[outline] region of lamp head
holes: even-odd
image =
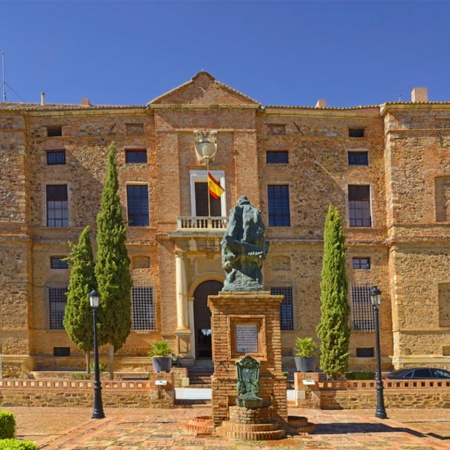
[[[95,289],[91,291],[89,295],[90,301],[90,306],[95,309],[96,309],[99,307],[100,303],[100,294]]]
[[[376,285],[371,288],[370,298],[371,296],[371,302],[373,307],[379,307],[381,302],[381,292]]]

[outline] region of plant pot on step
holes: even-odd
[[[297,372],[314,372],[316,369],[316,362],[317,358],[316,356],[306,357],[301,357],[295,356],[297,357],[294,357]]]
[[[170,357],[153,357],[152,359],[152,363],[154,372],[170,372],[171,370],[172,362],[172,358]]]

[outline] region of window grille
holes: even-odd
[[[266,163],[269,164],[287,164],[288,162],[288,151],[267,151],[266,154]]]
[[[269,221],[269,226],[290,226],[290,215],[289,192],[289,185],[268,185],[268,199]]]
[[[352,258],[352,265],[353,269],[358,269],[369,270],[371,267],[370,258],[368,257],[362,257],[364,258],[359,257],[356,257]]]
[[[271,287],[271,295],[284,295],[284,299],[280,305],[280,329],[283,331],[290,331],[294,330],[294,319],[293,296],[293,291],[292,287]]]
[[[156,320],[154,299],[152,287],[138,284],[132,287],[131,293],[132,305],[132,315],[133,331],[151,331],[156,330]]]
[[[47,227],[68,227],[68,218],[69,214],[67,185],[46,185],[47,217]]]
[[[62,257],[52,256],[50,259],[50,265],[51,269],[68,269],[68,265],[67,261],[62,260],[66,257]]]
[[[67,285],[62,286],[47,286],[46,290],[47,292],[47,297],[49,316],[49,329],[54,330],[64,330],[63,322],[65,307],[67,303]]]
[[[148,189],[147,185],[128,185],[127,188],[128,221],[128,226],[149,226],[149,208]]]
[[[375,330],[374,313],[372,308],[370,294],[372,285],[352,283],[351,288],[352,321],[354,330],[366,332],[371,332]]]
[[[351,165],[368,166],[368,152],[366,151],[356,152],[358,151],[350,151],[352,152],[348,152],[348,164]]]
[[[128,149],[125,151],[126,163],[147,163],[147,150],[145,149]]]
[[[55,151],[48,151],[47,154],[47,165],[65,165],[66,163],[66,155],[65,150],[59,150]]]

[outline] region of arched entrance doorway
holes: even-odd
[[[210,280],[202,283],[194,290],[194,326],[196,354],[196,359],[212,359],[211,315],[211,313],[207,305],[207,300],[209,295],[217,295],[219,291],[223,288],[223,284],[220,281]]]

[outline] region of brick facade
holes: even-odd
[[[346,221],[348,280],[362,293],[361,285],[376,285],[383,291],[380,315],[383,368],[422,364],[450,368],[449,298],[445,286],[449,284],[450,262],[449,228],[450,212],[450,102],[431,103],[422,87],[414,93],[413,101],[354,108],[328,108],[323,100],[315,107],[265,106],[219,82],[205,72],[200,72],[192,80],[142,106],[96,106],[85,100],[79,105],[0,103],[0,289],[0,334],[4,375],[23,375],[36,368],[71,368],[84,366],[84,356],[69,340],[64,330],[50,329],[49,289],[68,284],[69,270],[50,268],[50,256],[63,257],[69,253],[68,241],[75,242],[84,226],[92,225],[95,244],[95,221],[105,176],[107,144],[114,141],[118,150],[117,158],[124,217],[128,217],[127,185],[146,185],[149,199],[149,226],[129,226],[127,240],[134,284],[151,290],[151,326],[143,325],[132,333],[116,357],[117,368],[125,370],[142,366],[151,339],[166,337],[187,365],[200,358],[196,311],[199,292],[209,281],[224,282],[220,252],[221,228],[200,224],[196,217],[195,185],[206,180],[206,167],[195,157],[193,131],[217,130],[218,153],[210,168],[222,181],[225,192],[221,206],[224,217],[242,194],[262,210],[264,222],[269,225],[268,186],[288,186],[290,226],[267,226],[267,238],[271,243],[264,269],[264,287],[292,290],[292,305],[287,305],[289,323],[281,332],[281,347],[285,364],[291,360],[294,337],[314,335],[320,314],[320,278],[325,214],[330,203],[337,205]],[[361,318],[353,318],[349,366],[356,369],[375,367],[370,353],[375,339],[370,327],[370,310]],[[47,227],[47,185],[67,185],[68,227]],[[369,186],[370,226],[350,226],[349,186]],[[143,149],[147,153],[145,163],[126,163],[126,150]],[[47,152],[65,151],[65,164],[48,165]],[[349,164],[349,153],[367,153],[368,164]],[[287,162],[266,162],[273,152],[287,152]],[[354,268],[354,258],[370,259],[370,268]],[[59,349],[70,350],[70,357],[57,357]],[[107,348],[101,349],[102,358],[107,358]]]

